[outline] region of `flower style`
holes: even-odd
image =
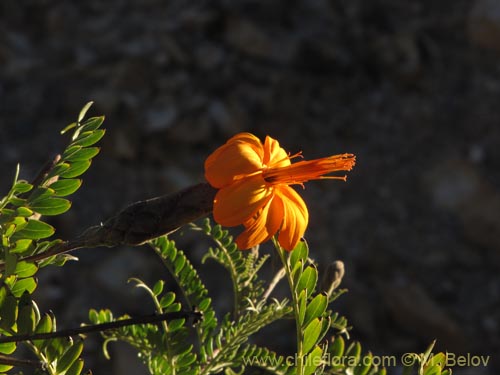
[[[213,214],[216,222],[227,227],[242,225],[246,228],[235,240],[240,249],[247,249],[266,241],[279,231],[278,240],[283,248],[290,251],[295,247],[304,233],[308,224],[309,214],[304,201],[290,185],[303,185],[307,181],[317,179],[337,179],[346,180],[346,176],[328,176],[330,172],[351,170],[355,163],[355,156],[351,154],[341,154],[313,160],[290,163],[293,158],[302,157],[300,152],[290,157],[277,141],[267,135],[263,144],[255,135],[248,133],[240,133],[231,138],[208,157],[205,162],[205,178],[214,188],[219,189],[214,200]]]

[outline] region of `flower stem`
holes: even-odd
[[[281,260],[283,265],[290,290],[292,298],[292,303],[295,323],[296,325],[297,349],[296,358],[296,375],[303,375],[304,371],[304,367],[303,342],[303,337],[302,330],[299,317],[299,305],[298,296],[295,289],[295,284],[292,275],[292,270],[291,270],[286,251],[280,246],[277,240],[273,236],[273,241]]]

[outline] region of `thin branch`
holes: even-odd
[[[49,174],[54,168],[56,165],[61,159],[61,155],[57,154],[54,158],[54,159],[47,162],[41,169],[31,183],[32,185],[36,187],[40,185],[46,179]]]
[[[53,332],[8,336],[0,337],[0,344],[15,342],[50,339],[62,337],[68,337],[88,333],[100,332],[113,329],[134,325],[152,323],[159,323],[168,320],[193,317],[195,322],[203,317],[201,313],[193,311],[181,311],[179,312],[170,312],[162,314],[145,316],[119,320],[112,322],[84,326]]]
[[[18,359],[13,357],[1,354],[0,355],[0,364],[4,365],[19,366],[25,366],[38,368],[43,369],[45,368],[45,364],[41,361],[31,360],[22,359]]]
[[[269,285],[263,296],[263,299],[266,300],[270,295],[280,281],[282,279],[286,276],[286,272],[284,267],[282,267],[275,275],[273,279]]]

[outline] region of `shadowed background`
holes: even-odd
[[[21,163],[21,178],[31,179],[43,163],[63,149],[67,139],[58,135],[88,100],[95,100],[91,115],[105,114],[107,134],[101,143],[102,151],[86,174],[71,211],[51,221],[61,238],[70,239],[88,226],[98,223],[133,201],[167,193],[203,181],[203,162],[208,154],[238,131],[251,131],[262,138],[269,133],[287,150],[311,158],[346,152],[356,153],[358,161],[347,182],[319,181],[308,183],[301,193],[309,206],[311,221],[306,235],[313,257],[325,266],[338,258],[346,263],[344,286],[351,290],[335,305],[353,324],[352,338],[361,340],[365,349],[380,355],[422,350],[436,337],[440,348],[456,353],[490,354],[498,369],[500,346],[500,172],[500,6],[495,0],[415,1],[384,0],[206,1],[117,0],[76,2],[29,0],[21,2],[2,1],[0,7],[0,193],[7,192],[17,162]],[[80,262],[40,271],[37,297],[42,310],[52,309],[63,327],[87,321],[88,308],[110,307],[118,313],[145,313],[153,310],[145,297],[125,283],[133,275],[151,281],[166,276],[149,250],[131,249],[77,250]],[[97,374],[144,373],[131,351],[123,345],[112,346],[112,361],[103,360],[98,340],[90,340],[85,352],[86,365]],[[216,266],[204,267],[207,283],[222,308],[231,306],[224,296],[228,281]],[[196,264],[204,244],[187,235],[178,240]],[[486,368],[454,369],[455,374],[490,374]],[[273,332],[277,347],[289,341],[288,333]]]

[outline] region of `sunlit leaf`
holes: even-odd
[[[33,215],[33,211],[26,207],[18,207],[16,210],[17,215],[24,217],[29,217]]]
[[[66,350],[61,358],[57,361],[56,373],[63,373],[68,370],[77,359],[78,359],[82,352],[83,348],[83,341],[79,340]]]
[[[329,351],[331,356],[334,357],[339,357],[343,355],[345,348],[345,343],[342,337],[343,336],[336,336],[333,340],[329,347]]]
[[[317,318],[312,321],[309,324],[304,330],[303,335],[303,353],[308,353],[317,343],[318,338],[321,332],[322,326],[321,319]]]
[[[20,206],[24,206],[26,203],[26,199],[22,199],[14,196],[7,201],[11,204],[18,207]]]
[[[323,294],[317,294],[313,299],[308,305],[306,309],[305,316],[304,325],[306,325],[312,320],[319,317],[325,312],[328,302],[328,298]]]
[[[16,344],[15,342],[12,342],[8,343],[0,343],[0,353],[8,355],[13,353],[16,349]]]
[[[104,121],[105,117],[103,116],[99,116],[97,117],[92,117],[87,120],[81,125],[83,131],[93,131],[97,129],[101,126]]]
[[[13,188],[14,192],[19,193],[24,193],[30,191],[33,187],[34,186],[24,181],[20,181],[16,183]]]
[[[69,164],[64,162],[60,162],[50,171],[47,177],[49,178],[57,176],[59,176],[65,171],[70,168],[70,165]]]
[[[55,191],[55,195],[59,197],[67,196],[73,193],[78,190],[78,189],[81,185],[82,181],[79,179],[61,179],[51,184],[49,187]]]
[[[84,107],[83,107],[79,113],[78,118],[78,123],[81,123],[85,116],[87,112],[93,104],[95,102],[91,101],[88,101],[90,102],[86,103]]]
[[[299,242],[290,254],[290,264],[293,269],[295,265],[298,260],[302,260],[302,264],[303,262],[304,264],[308,257],[308,248],[305,242],[303,241],[299,241]]]
[[[35,290],[37,285],[36,280],[32,277],[28,277],[30,278],[25,278],[17,281],[14,285],[11,290],[12,294],[16,297],[20,297],[24,292],[28,292],[30,294]]]
[[[92,161],[88,160],[83,160],[85,161],[78,161],[71,163],[69,168],[65,171],[60,174],[61,177],[68,178],[73,178],[79,176],[85,172],[90,166]]]
[[[21,230],[17,232],[13,235],[13,239],[38,239],[45,238],[51,236],[55,232],[54,228],[50,225],[44,222],[32,219],[27,221],[27,225]]]
[[[441,375],[441,367],[438,365],[433,365],[428,367],[427,367],[424,372],[424,375]]]
[[[105,129],[100,129],[90,132],[85,132],[80,135],[79,139],[74,142],[74,145],[78,145],[84,147],[92,146],[92,145],[96,143],[103,137],[105,133]]]
[[[16,266],[14,274],[15,273],[16,274],[18,278],[26,278],[32,276],[37,272],[38,268],[34,263],[30,263],[25,261],[19,261]]]
[[[68,125],[63,129],[62,129],[60,133],[63,134],[64,134],[70,130],[76,127],[78,123],[74,122]]]
[[[67,200],[62,198],[43,198],[32,202],[29,205],[30,209],[42,215],[53,216],[61,214],[67,211],[71,207],[71,203]]]
[[[32,202],[39,199],[46,198],[53,196],[55,192],[52,188],[46,187],[38,187],[30,194],[29,198],[29,202]]]
[[[8,374],[6,373],[14,367],[12,365],[8,365],[0,364],[0,374]]]
[[[305,326],[304,322],[307,308],[307,291],[303,289],[303,290],[300,291],[297,301],[298,307],[298,319],[299,323],[301,326]]]
[[[65,160],[71,162],[88,160],[92,158],[98,154],[100,150],[100,148],[96,147],[89,147],[87,148],[82,148],[79,150],[75,152],[66,158]]]
[[[159,296],[162,293],[164,285],[164,281],[162,280],[158,280],[154,285],[152,289],[152,291],[155,296]]]
[[[304,371],[304,375],[310,375],[314,374],[316,369],[321,365],[322,361],[323,350],[320,346],[316,346],[307,357],[305,362]]]
[[[80,358],[78,358],[69,368],[65,373],[64,375],[80,375],[84,365],[84,361]]]
[[[160,300],[160,306],[163,308],[165,308],[171,305],[175,300],[175,293],[171,292],[167,292]]]
[[[316,268],[314,266],[310,265],[303,271],[297,283],[296,288],[297,291],[300,291],[304,289],[307,290],[309,296],[310,295],[314,292],[314,290],[317,282],[318,276]]]
[[[367,375],[372,365],[373,360],[373,356],[370,352],[368,354],[362,357],[362,359],[354,369],[354,375]]]

